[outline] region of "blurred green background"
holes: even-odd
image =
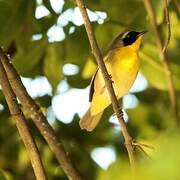
[[[78,123],[79,119],[88,108],[88,93],[90,80],[97,67],[96,62],[93,58],[80,13],[72,0],[0,0],[0,44],[12,58],[12,62],[20,75],[29,93],[42,108],[43,112],[47,115],[49,123],[54,127],[64,144],[78,170],[84,175],[84,179],[91,180],[129,179],[130,176],[126,150],[123,144],[123,139],[120,128],[111,108],[107,109],[99,126],[91,134],[80,130]],[[162,65],[161,65],[155,37],[153,32],[142,0],[99,0],[93,1],[85,0],[101,51],[105,55],[112,40],[120,33],[127,30],[134,30],[138,31],[145,30],[149,31],[145,36],[140,54],[141,62],[140,72],[136,81],[129,94],[123,98],[124,111],[129,130],[133,136],[139,142],[151,145],[155,149],[145,148],[146,152],[150,155],[153,160],[149,160],[141,151],[137,150],[137,155],[139,164],[137,168],[137,179],[180,179],[178,168],[180,164],[180,139],[172,113],[167,90],[167,85]],[[35,179],[29,159],[15,126],[15,122],[10,116],[2,91],[0,91],[0,179],[17,180],[25,179],[30,180]],[[178,106],[180,105],[179,99],[180,95],[180,30],[179,11],[173,0],[169,0],[169,6],[172,34],[170,43],[167,52],[169,61],[172,68],[174,81],[176,85]],[[52,153],[37,129],[27,117],[31,131],[37,142],[44,165],[49,178],[53,180],[58,179],[62,180],[67,179]],[[156,13],[157,22],[164,40],[166,39],[167,26],[164,20],[164,0],[153,0],[153,6]]]

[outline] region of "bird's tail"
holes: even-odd
[[[87,129],[85,130],[90,131],[94,130],[100,120],[101,116],[102,116],[103,112],[101,112],[96,115],[92,116],[90,111],[90,107],[88,110],[81,119],[79,123],[81,129]]]

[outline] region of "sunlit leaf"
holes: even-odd
[[[7,180],[2,170],[0,170],[0,180]]]
[[[140,55],[141,59],[143,60],[141,64],[141,68],[142,72],[149,81],[151,85],[159,89],[164,90],[168,90],[167,79],[166,74],[164,70],[164,68],[160,61],[158,56],[155,57],[157,58],[153,58],[150,56],[146,55],[146,54],[141,52]],[[180,72],[179,70],[180,66],[175,64],[171,64],[171,66],[173,74],[173,78],[175,85],[176,89],[180,90],[180,80],[178,77],[180,76]],[[154,53],[153,53],[154,55],[156,54]]]
[[[179,179],[180,177],[178,168],[180,164],[180,160],[178,157],[177,159],[180,148],[180,144],[176,142],[178,142],[179,136],[173,135],[173,138],[167,134],[156,139],[158,145],[156,150],[153,152],[156,152],[156,158],[152,161],[146,158],[136,165],[136,170],[134,174],[131,173],[131,168],[125,160],[121,158],[117,161],[106,171],[104,171],[100,170],[99,173],[98,180],[108,180],[112,178],[115,180],[122,179],[131,180],[132,178],[137,179],[145,179],[149,180],[156,179]],[[166,155],[172,150],[173,148],[173,153],[170,155]]]
[[[13,59],[13,63],[17,69],[18,72],[23,76],[31,76],[33,70],[34,70],[41,60],[41,59],[44,54],[48,43],[46,39],[44,39],[42,40],[30,42],[27,49],[26,48],[24,49],[19,48],[18,51],[18,52]]]
[[[63,47],[62,49],[61,44],[50,44],[48,47],[45,58],[44,63],[44,73],[47,77],[51,84],[54,89],[54,91],[56,87],[60,81],[63,77],[62,71],[63,51]]]
[[[110,44],[116,36],[120,34],[121,32],[122,34],[122,27],[120,27],[120,26],[116,24],[112,24],[107,22],[107,23],[97,26],[96,30],[97,40],[102,51],[104,55],[105,55],[105,54],[109,48]]]
[[[89,42],[88,41],[86,32],[84,27],[83,26],[77,27],[76,26],[75,32],[73,34],[69,34],[69,35],[65,40],[66,55],[66,59],[65,60],[70,63],[76,64],[81,66],[86,63],[85,62],[88,56],[89,56],[90,50]]]

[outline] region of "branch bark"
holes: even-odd
[[[156,20],[156,16],[152,5],[152,1],[150,0],[143,0],[147,13],[150,19],[150,22],[155,34],[156,39],[156,43],[159,51],[161,62],[163,66],[166,79],[168,87],[169,96],[172,108],[176,122],[179,127],[180,124],[179,117],[177,104],[177,100],[176,95],[175,88],[173,80],[173,77],[169,62],[168,61],[166,51],[165,51],[167,47],[166,48],[163,44],[163,41],[161,37],[160,31],[158,27],[157,21]],[[164,52],[163,50],[163,46],[164,46],[165,48]],[[167,36],[170,38],[170,35]],[[168,34],[170,32],[169,30]],[[170,24],[169,27],[170,29]]]
[[[76,0],[76,2],[81,12],[84,22],[84,23],[87,33],[92,50],[92,52],[94,55],[97,61],[99,67],[101,71],[107,88],[112,104],[114,111],[119,121],[121,128],[123,136],[124,136],[126,148],[127,148],[129,158],[131,166],[134,167],[135,163],[134,151],[133,144],[133,139],[129,133],[125,122],[123,118],[122,111],[119,106],[118,101],[116,97],[115,93],[113,89],[112,82],[111,78],[104,63],[103,58],[102,56],[96,40],[94,32],[87,13],[85,5],[83,1],[84,0]]]
[[[42,163],[38,149],[34,140],[30,132],[24,116],[24,115],[20,109],[15,95],[10,85],[8,80],[7,75],[1,61],[1,56],[0,59],[0,83],[2,87],[3,92],[9,108],[11,114],[14,119],[15,119],[17,128],[22,139],[24,143],[31,161],[32,166],[37,180],[47,180],[46,174]]]
[[[78,172],[75,168],[64,148],[62,143],[60,142],[60,138],[58,137],[53,129],[49,124],[46,118],[41,111],[40,108],[35,102],[29,95],[26,90],[18,74],[6,55],[4,53],[2,49],[0,47],[0,57],[2,61],[4,67],[7,73],[10,84],[19,100],[26,110],[29,115],[32,119],[38,129],[49,145],[51,149],[55,155],[58,161],[68,178],[74,180],[80,180],[81,178]]]
[[[165,18],[167,26],[167,38],[165,42],[164,46],[162,50],[162,53],[166,53],[164,52],[166,51],[170,41],[171,37],[171,27],[169,13],[168,8],[168,4],[167,0],[164,0],[165,8],[164,7],[165,13]]]

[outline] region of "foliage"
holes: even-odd
[[[44,0],[40,3],[48,9],[49,14],[40,18],[36,18],[35,14],[37,6],[41,6],[34,0],[0,0],[0,10],[1,14],[0,19],[0,43],[12,58],[12,62],[15,66],[21,76],[35,79],[37,76],[43,76],[47,78],[53,90],[51,95],[38,96],[34,99],[44,108],[47,109],[52,106],[52,102],[54,97],[59,94],[58,88],[58,84],[64,80],[67,80],[69,86],[67,91],[73,88],[77,88],[82,89],[87,87],[96,68],[91,52],[84,26],[80,25],[73,21],[70,13],[66,21],[64,16],[69,10],[73,13],[75,6],[74,1],[68,0],[65,1],[60,12],[56,12],[53,8],[49,0]],[[141,30],[148,29],[149,31],[145,37],[140,55],[141,61],[141,72],[148,81],[148,87],[143,91],[133,93],[137,98],[139,103],[133,108],[126,110],[129,118],[128,125],[130,131],[137,140],[142,141],[155,147],[156,151],[151,153],[149,149],[145,149],[153,156],[153,162],[149,161],[142,154],[138,153],[139,161],[139,165],[137,171],[137,179],[175,179],[179,178],[177,167],[179,166],[179,156],[178,152],[180,145],[178,142],[179,137],[176,133],[174,120],[169,102],[167,88],[167,84],[156,45],[156,40],[152,30],[142,1],[138,0],[113,0],[109,1],[105,0],[98,0],[94,1],[86,0],[85,2],[88,8],[96,13],[101,12],[107,12],[107,17],[102,24],[97,23],[103,21],[99,16],[98,21],[92,22],[100,48],[105,56],[109,45],[114,37],[125,30]],[[72,158],[75,165],[86,178],[90,180],[95,179],[128,179],[130,170],[127,164],[126,157],[127,154],[123,144],[123,139],[119,130],[116,126],[108,121],[112,111],[110,106],[103,116],[103,120],[94,132],[91,134],[80,130],[78,123],[79,119],[79,115],[75,114],[73,120],[70,124],[65,124],[61,121],[56,119],[52,125],[63,140],[64,145]],[[0,120],[0,179],[34,179],[32,168],[29,161],[28,156],[16,130],[15,123],[10,116],[4,97],[1,91],[0,96],[0,103],[4,106],[0,111],[1,122]],[[179,62],[180,52],[178,50],[180,43],[180,26],[177,11],[172,1],[170,1],[170,14],[172,33],[171,41],[168,50],[168,59],[172,68],[178,99],[180,95],[180,60]],[[32,122],[28,119],[29,125],[38,145],[49,179],[66,179],[65,175],[41,136]],[[116,162],[106,171],[102,170],[91,158],[91,153],[94,148],[110,146],[115,150],[117,158]],[[154,0],[153,3],[156,13],[159,27],[165,40],[167,31],[163,11],[163,0]],[[64,33],[64,38],[53,42],[48,35],[49,29],[55,26]],[[78,66],[79,72],[73,75],[64,74],[63,68],[65,64],[73,64]],[[59,108],[63,106],[60,101]],[[50,122],[54,121],[50,118]]]
[[[166,180],[171,179],[178,179],[180,178],[179,171],[178,166],[179,168],[180,160],[179,156],[180,144],[176,142],[179,138],[179,136],[177,136],[172,133],[170,134],[162,135],[162,134],[153,142],[154,146],[156,143],[156,147],[151,153],[152,158],[153,156],[153,160],[150,160],[144,157],[140,159],[140,161],[135,171],[135,179],[145,179],[149,180],[156,179],[162,179]],[[107,171],[102,171],[101,169],[98,178],[98,180],[108,180],[112,178],[115,180],[122,179],[131,180],[132,178],[131,173],[129,173],[131,170],[127,163],[123,158],[119,158]],[[173,148],[173,152],[171,155],[167,156],[168,153],[172,151]]]

